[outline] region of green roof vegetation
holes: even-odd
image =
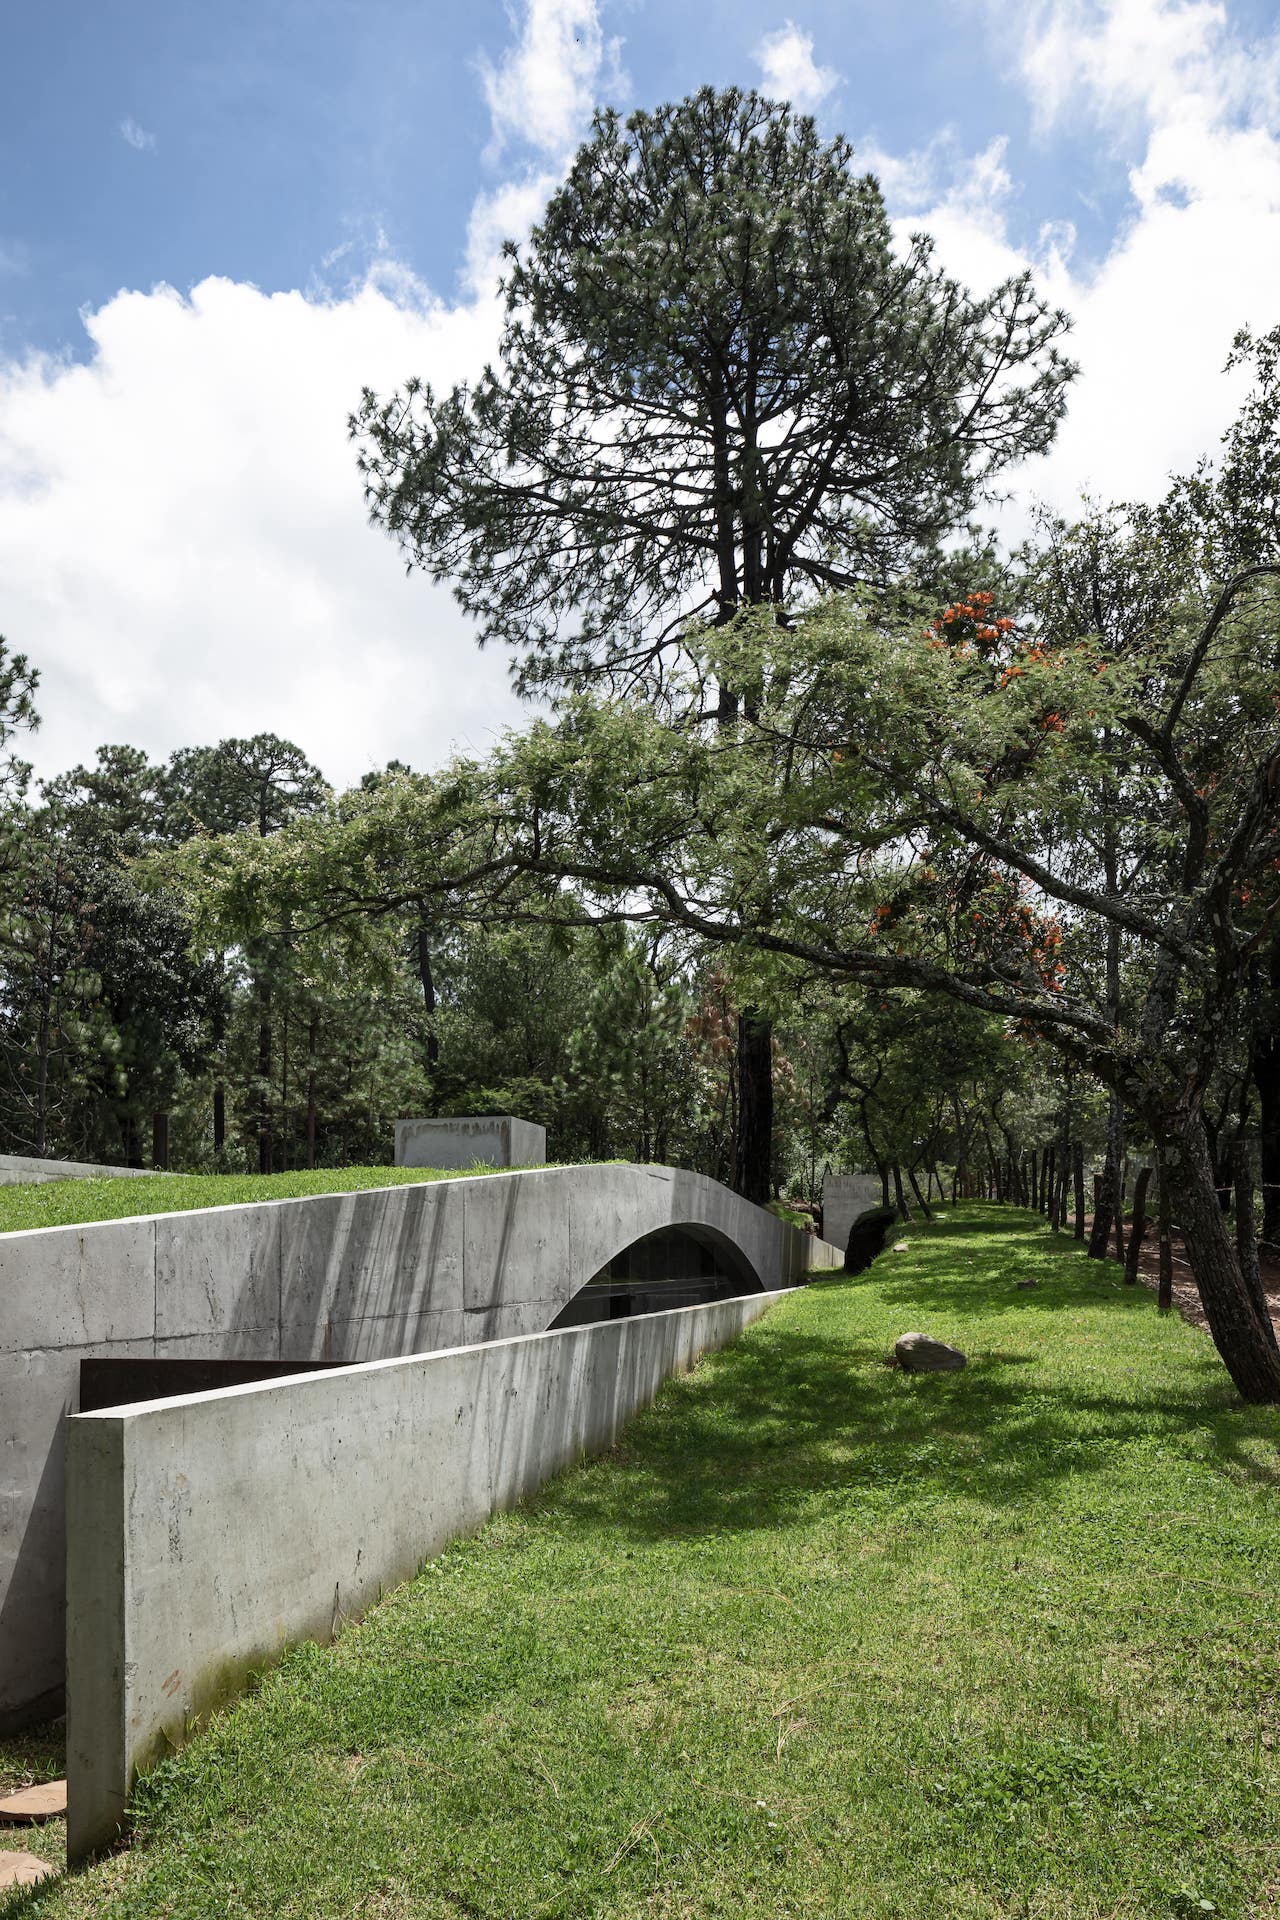
[[[300,1171],[268,1175],[215,1174],[203,1175],[153,1175],[130,1179],[105,1177],[17,1185],[0,1188],[0,1233],[113,1219],[349,1191],[452,1178],[496,1171],[480,1164],[462,1171],[372,1166]]]
[[[973,1207],[921,1228],[862,1277],[830,1276],[791,1296],[739,1342],[668,1385],[611,1455],[576,1469],[425,1568],[328,1649],[302,1646],[140,1786],[133,1847],[36,1896],[42,1920],[125,1915],[481,1916],[880,1920],[1260,1914],[1280,1856],[1280,1637],[1273,1574],[1280,1552],[1280,1413],[1239,1403],[1209,1341],[1026,1214]],[[896,1335],[915,1327],[962,1346],[970,1366],[947,1376],[909,1376],[884,1364]],[[57,1855],[59,1828],[0,1839]]]

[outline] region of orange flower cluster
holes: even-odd
[[[1007,617],[993,618],[990,612],[994,597],[990,591],[978,591],[948,607],[925,631],[925,638],[933,649],[951,645],[962,656],[968,652],[967,642],[970,638],[987,647],[996,644],[1014,629],[1015,622]]]
[[[971,916],[973,927],[984,929],[984,934],[974,936],[1001,946],[1011,939],[1027,951],[1045,989],[1058,994],[1063,990],[1066,970],[1061,958],[1062,931],[1056,918],[1043,916],[1025,901],[1015,904],[1006,886],[997,881],[994,887],[984,889],[983,900],[986,912],[974,911]]]

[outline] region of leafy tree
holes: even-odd
[[[250,833],[265,839],[300,814],[315,810],[330,791],[321,773],[295,744],[270,733],[246,738],[227,738],[214,747],[181,750],[172,756],[167,774],[173,827],[181,836]],[[275,1163],[273,1131],[274,1085],[272,998],[289,965],[288,927],[265,922],[256,932],[247,953],[258,1007],[256,1087],[255,1092],[258,1170],[269,1174]],[[212,1044],[215,1058],[221,1058],[227,1044],[229,1017],[225,985],[215,992]],[[213,1143],[215,1156],[223,1150],[226,1137],[225,1079],[218,1073],[213,1087]],[[218,955],[214,966],[225,973],[226,956]]]
[[[721,723],[758,700],[752,681],[731,670],[716,638],[741,609],[889,575],[964,519],[1002,468],[1051,442],[1072,370],[1057,350],[1066,317],[1045,307],[1025,273],[976,298],[940,272],[924,235],[898,253],[876,179],[858,172],[847,141],[822,141],[812,120],[750,92],[704,90],[651,114],[602,112],[524,252],[509,247],[500,367],[443,396],[417,380],[385,400],[367,390],[353,424],[372,517],[397,538],[410,563],[451,582],[480,633],[520,649],[523,686],[579,687],[599,677],[704,707],[710,678]],[[767,1198],[772,1127],[769,1024],[748,1006],[739,1020],[739,1184],[751,1198]],[[692,659],[693,685],[671,682],[672,654]]]

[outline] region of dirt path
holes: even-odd
[[[1191,1324],[1207,1330],[1207,1321],[1191,1271],[1181,1234],[1175,1229],[1172,1235],[1174,1304],[1182,1316]],[[1265,1252],[1260,1256],[1260,1274],[1270,1307],[1273,1324],[1280,1336],[1280,1258]],[[1155,1291],[1158,1284],[1159,1256],[1157,1230],[1154,1221],[1148,1221],[1139,1261],[1139,1276],[1142,1283]],[[1086,1218],[1086,1238],[1092,1226],[1092,1217]],[[1110,1259],[1117,1265],[1112,1237]]]

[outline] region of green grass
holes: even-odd
[[[459,1177],[458,1171],[372,1166],[263,1175],[146,1175],[131,1179],[103,1177],[0,1187],[0,1233],[105,1220],[348,1191]],[[474,1175],[496,1169],[478,1164],[462,1171]]]
[[[582,1466],[436,1561],[326,1650],[302,1647],[142,1785],[132,1848],[26,1901],[43,1916],[364,1916],[776,1920],[949,1920],[1280,1913],[1280,1640],[1280,1412],[1241,1408],[1208,1341],[1026,1216],[972,1208],[887,1254],[861,1279],[825,1278],[787,1300],[737,1345],[668,1387],[610,1457]],[[911,1378],[883,1364],[894,1336],[914,1326],[960,1343],[971,1357],[962,1374]]]

